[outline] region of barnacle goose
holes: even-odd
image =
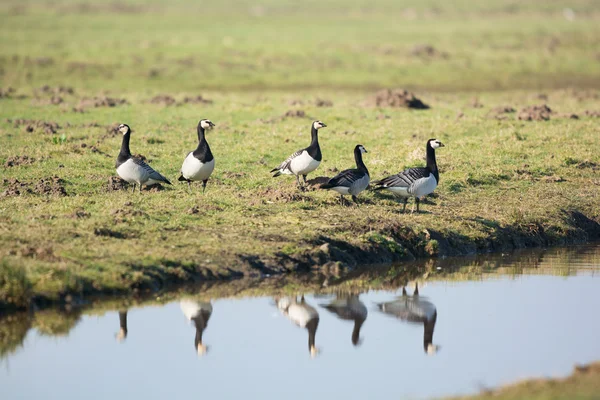
[[[340,193],[340,200],[342,204],[347,203],[343,196],[350,194],[354,202],[358,204],[357,199],[357,195],[368,187],[370,180],[369,172],[362,159],[362,154],[368,151],[360,144],[354,148],[354,155],[357,168],[355,169],[348,169],[343,171],[332,178],[326,183],[320,186],[323,189],[330,189]]]
[[[433,192],[439,183],[439,173],[436,161],[435,152],[436,148],[444,147],[443,143],[436,139],[428,139],[426,146],[426,167],[420,167],[407,169],[395,175],[390,176],[378,181],[374,182],[374,185],[379,185],[373,190],[388,190],[397,195],[403,198],[404,206],[402,211],[405,211],[407,202],[409,197],[415,197],[417,212],[419,212],[419,203],[421,198]]]
[[[133,192],[138,184],[139,190],[141,192],[141,185],[152,185],[158,183],[172,184],[169,180],[156,171],[141,159],[132,156],[129,145],[130,141],[131,130],[129,126],[125,124],[119,124],[118,130],[123,134],[122,145],[116,161],[116,169],[117,173],[121,178],[129,183],[133,184]]]
[[[351,337],[351,340],[354,346],[358,346],[362,343],[362,339],[360,337],[360,330],[367,317],[368,313],[367,309],[363,302],[360,301],[359,296],[354,294],[346,295],[338,294],[335,299],[328,304],[323,304],[320,306],[325,308],[329,311],[337,315],[341,319],[354,321],[354,326]]]
[[[311,357],[315,357],[320,351],[315,344],[315,338],[317,329],[319,322],[319,315],[316,309],[305,302],[304,296],[302,296],[299,303],[296,298],[282,297],[284,298],[275,299],[278,309],[295,324],[300,327],[307,329],[309,337],[308,340],[309,352]]]
[[[203,119],[199,121],[197,128],[198,138],[198,145],[196,149],[188,154],[184,160],[181,170],[181,176],[177,179],[180,181],[186,181],[191,189],[191,181],[202,181],[204,193],[207,182],[214,169],[215,161],[212,153],[205,137],[205,131],[212,128],[216,125],[211,121],[207,119]]]
[[[423,341],[424,351],[429,355],[433,355],[439,350],[439,346],[433,344],[433,338],[434,330],[437,318],[437,310],[434,304],[420,297],[417,284],[412,296],[408,296],[405,288],[403,286],[403,293],[401,297],[394,301],[378,304],[379,309],[384,313],[395,317],[406,322],[418,324],[422,324],[424,328],[424,336]]]
[[[209,347],[203,344],[202,337],[204,331],[212,314],[213,308],[210,302],[200,302],[189,300],[182,300],[180,303],[180,307],[186,318],[194,323],[196,329],[196,333],[194,342],[194,346],[199,356],[205,355]]]
[[[302,176],[304,181],[304,185],[306,185],[306,178],[309,173],[317,169],[321,162],[322,156],[318,140],[318,130],[327,126],[327,125],[318,120],[312,123],[311,132],[311,142],[309,146],[294,153],[290,156],[276,168],[273,169],[269,172],[274,173],[273,178],[283,174],[291,174],[296,176],[297,183],[299,188],[303,189],[300,180],[300,176]]]

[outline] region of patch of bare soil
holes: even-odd
[[[76,219],[81,219],[88,218],[92,215],[88,212],[86,212],[83,208],[79,208],[69,216],[71,217],[69,218]]]
[[[479,100],[479,98],[475,97],[471,99],[470,106],[474,108],[482,108],[483,106],[483,105]]]
[[[29,165],[35,162],[35,158],[32,158],[26,155],[22,155],[24,156],[12,156],[8,158],[4,165],[5,168],[16,166],[25,165]]]
[[[575,168],[582,169],[589,168],[595,171],[598,170],[600,170],[600,166],[599,164],[588,160],[583,160],[585,161],[580,162],[575,165],[577,167]]]
[[[74,89],[72,87],[62,86],[52,87],[48,85],[45,85],[41,87],[34,90],[36,94],[54,95],[58,96],[59,95],[74,95],[75,93]]]
[[[508,106],[506,105],[504,106],[499,106],[495,107],[488,112],[487,114],[488,118],[492,118],[502,120],[509,118],[507,114],[515,113],[516,111],[512,106]]]
[[[440,58],[445,59],[449,58],[449,54],[446,52],[440,51],[431,45],[427,44],[418,44],[413,47],[410,52],[411,56],[423,58]]]
[[[165,186],[159,183],[157,183],[150,186],[146,186],[142,189],[152,193],[159,192],[165,190]]]
[[[333,102],[329,100],[317,98],[315,101],[315,106],[318,107],[331,107],[333,106]]]
[[[64,181],[60,178],[56,176],[53,177],[40,179],[34,186],[33,189],[34,193],[47,195],[51,195],[66,196],[67,194],[65,189],[63,185]]]
[[[522,109],[517,115],[517,119],[527,121],[544,121],[549,120],[552,113],[552,111],[547,105],[543,104],[544,105],[539,105],[529,106]]]
[[[61,127],[58,123],[50,121],[20,119],[13,120],[8,119],[7,120],[8,123],[12,123],[15,128],[25,126],[25,132],[32,132],[41,131],[48,134],[56,134]]]
[[[75,108],[79,110],[84,110],[88,108],[111,107],[115,107],[120,105],[129,104],[127,100],[123,98],[115,98],[103,96],[88,98],[84,98],[80,100],[78,104]]]
[[[45,261],[56,261],[59,259],[55,255],[51,247],[38,247],[28,246],[21,249],[19,253],[23,257],[34,258]]]
[[[203,96],[199,95],[195,96],[189,97],[186,96],[179,104],[211,104],[214,102],[210,99],[204,98]]]
[[[99,228],[95,228],[93,233],[97,236],[109,237],[113,238],[122,239],[126,239],[127,237],[128,236],[123,233],[118,231],[103,227]]]
[[[148,214],[141,210],[134,209],[132,203],[129,202],[124,205],[126,208],[117,209],[112,211],[111,213],[114,217],[115,223],[119,223],[126,222],[131,218],[140,217],[147,217]]]
[[[32,193],[31,189],[28,186],[28,184],[21,182],[17,179],[4,179],[3,184],[6,188],[2,195],[5,197],[19,196],[26,193]]]
[[[429,109],[430,107],[419,99],[412,93],[403,89],[385,89],[378,92],[366,101],[367,106],[388,107],[401,107],[417,109]]]
[[[325,176],[320,176],[307,180],[307,190],[313,191],[319,189],[321,185],[322,185],[328,182],[330,178]]]
[[[66,196],[67,194],[63,184],[64,182],[61,178],[54,176],[55,177],[43,178],[34,184],[25,182],[21,182],[16,179],[4,179],[3,183],[6,188],[2,195],[6,197],[18,196],[25,194],[36,194],[51,195]]]
[[[125,181],[119,177],[110,176],[108,179],[106,190],[110,192],[111,191],[116,191],[123,190],[127,189],[129,184]]]
[[[157,104],[167,106],[175,105],[177,100],[173,97],[169,95],[163,94],[162,94],[155,96],[149,100],[149,103],[153,104]]]
[[[206,98],[201,95],[193,96],[186,96],[182,101],[178,101],[172,96],[165,94],[161,94],[156,96],[149,100],[149,103],[154,104],[158,104],[166,106],[178,106],[188,104],[211,104],[214,102],[211,100]]]
[[[15,89],[11,87],[7,87],[9,88],[0,88],[0,99],[3,98],[10,98],[15,93]]]

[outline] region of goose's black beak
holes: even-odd
[[[322,127],[327,127],[327,125],[323,123],[321,123],[322,125]]]
[[[439,147],[445,147],[445,145],[441,142],[439,142]]]
[[[216,126],[213,122],[209,122],[209,123],[211,127],[215,127]]]

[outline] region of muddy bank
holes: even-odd
[[[431,230],[418,231],[394,222],[381,226],[376,233],[372,232],[368,241],[358,245],[321,236],[307,243],[310,249],[292,254],[278,253],[271,256],[256,254],[237,254],[237,262],[223,261],[223,265],[218,263],[207,266],[191,262],[184,262],[167,258],[149,263],[129,264],[122,278],[124,282],[130,282],[121,288],[105,288],[95,282],[78,278],[75,289],[50,297],[33,291],[31,282],[15,268],[6,264],[6,274],[0,274],[0,288],[12,285],[11,274],[18,276],[17,292],[20,296],[4,296],[0,301],[0,314],[34,306],[38,308],[59,304],[80,303],[93,296],[136,296],[174,289],[181,285],[192,283],[228,281],[242,279],[260,279],[269,276],[287,276],[291,273],[310,272],[309,276],[320,277],[330,282],[355,276],[355,271],[368,272],[377,270],[367,265],[383,265],[401,261],[405,276],[421,272],[415,260],[428,258],[443,260],[438,257],[475,255],[496,252],[505,252],[517,249],[577,244],[600,239],[600,222],[577,211],[564,212],[563,219],[569,228],[531,223],[508,226],[502,226],[496,222],[482,219],[471,221],[484,225],[487,233],[485,237],[475,239],[452,232],[439,232]],[[119,232],[108,227],[99,227],[94,230],[93,235],[124,238]],[[115,218],[125,218],[129,215],[127,210],[115,210]],[[39,258],[40,250],[32,248],[31,255]],[[453,259],[460,264],[463,260],[459,257]]]

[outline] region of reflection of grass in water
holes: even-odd
[[[21,313],[10,315],[0,320],[0,360],[14,352],[23,345],[24,338],[31,325],[31,320],[28,314]]]
[[[80,311],[72,312],[66,312],[52,309],[48,309],[36,313],[34,318],[33,327],[35,327],[41,335],[50,336],[66,336],[76,326],[80,319],[81,314]]]
[[[568,377],[561,379],[532,379],[509,385],[492,390],[487,391],[484,393],[472,396],[458,397],[453,399],[473,400],[484,399],[511,400],[523,399],[534,400],[545,400],[598,399],[600,391],[600,361],[586,366],[576,367],[573,373]]]

